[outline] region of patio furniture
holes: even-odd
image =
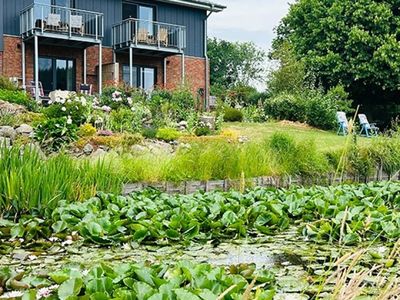
[[[84,34],[84,27],[82,19],[82,16],[78,15],[71,15],[70,18],[70,24],[71,30],[74,34],[75,33],[79,34],[83,36]]]
[[[52,30],[58,30],[61,26],[61,15],[57,14],[49,13],[45,22],[44,21],[45,26],[46,24],[45,29]]]
[[[158,40],[162,46],[167,47],[168,47],[168,30],[165,28],[160,28],[158,32]]]
[[[369,122],[365,114],[359,114],[358,116],[361,128],[360,135],[365,135],[366,137],[377,136],[379,132],[379,128],[377,127],[375,123],[369,123]]]
[[[139,28],[138,31],[137,42],[140,43],[144,43],[148,44],[149,42],[149,33],[147,29],[148,28]]]
[[[81,84],[80,87],[80,93],[83,94],[91,96],[92,94],[92,85],[90,84]]]
[[[51,101],[50,97],[46,96],[45,96],[42,83],[39,80],[38,84],[39,90],[38,88],[39,94],[39,98],[42,104],[42,105],[47,106],[51,103]],[[29,94],[35,99],[36,97],[36,86],[35,81],[30,81],[30,86],[29,84],[26,88]]]
[[[342,135],[344,136],[348,134],[348,130],[349,126],[347,118],[345,112],[337,112],[337,120],[339,124],[339,128],[337,132],[338,135]]]

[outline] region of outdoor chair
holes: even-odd
[[[348,134],[349,124],[347,119],[346,114],[345,112],[337,112],[337,120],[339,124],[339,128],[337,133],[338,135],[342,135],[344,136]]]
[[[167,47],[168,47],[168,29],[164,28],[160,28],[158,34],[158,40],[162,46]]]
[[[80,87],[80,93],[83,94],[91,96],[92,94],[92,85],[90,84],[81,84]]]
[[[50,30],[58,31],[61,27],[61,15],[57,14],[49,13],[46,22],[43,24],[47,24],[46,25],[45,29]]]
[[[49,105],[51,101],[50,97],[46,96],[45,96],[42,83],[39,80],[38,84],[39,88],[39,98],[43,106],[47,106]],[[27,90],[34,99],[36,98],[36,90],[35,81],[30,81],[30,85],[28,87],[27,85]]]
[[[379,128],[377,127],[375,123],[369,123],[369,122],[365,114],[359,114],[358,116],[361,128],[360,135],[365,135],[366,137],[377,136],[379,132]]]
[[[144,43],[148,44],[149,42],[149,34],[147,29],[145,28],[139,28],[138,31],[137,42],[140,43]]]
[[[69,26],[71,27],[71,31],[74,33],[79,34],[82,36],[84,35],[84,27],[82,19],[82,16],[78,15],[71,15],[70,18],[70,22]]]

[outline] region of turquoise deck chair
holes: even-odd
[[[337,132],[338,135],[342,135],[344,136],[348,134],[348,130],[349,126],[347,118],[345,112],[337,112],[337,120],[339,124],[339,128]]]
[[[369,122],[365,114],[359,114],[358,116],[361,128],[360,135],[363,136],[369,137],[373,136],[377,136],[379,132],[379,128],[377,127],[375,123],[369,123]]]

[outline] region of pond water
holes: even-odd
[[[306,240],[299,235],[296,228],[292,228],[283,234],[265,237],[253,240],[242,240],[218,243],[192,244],[188,246],[178,245],[151,245],[125,244],[119,247],[103,248],[85,245],[80,241],[71,242],[71,244],[55,242],[44,250],[40,242],[27,249],[18,248],[0,257],[0,266],[11,266],[17,269],[27,271],[31,270],[36,273],[58,270],[65,267],[78,264],[87,268],[102,262],[113,264],[124,262],[175,262],[179,260],[187,260],[199,262],[206,262],[216,265],[227,266],[243,264],[256,264],[257,268],[270,270],[276,275],[278,294],[275,299],[312,299],[328,297],[337,284],[336,279],[326,282],[327,278],[338,268],[334,264],[345,255],[354,252],[355,248],[326,244],[319,244]],[[376,285],[379,280],[393,276],[397,279],[400,274],[395,262],[389,266],[383,258],[390,253],[391,248],[380,245],[376,245],[367,249],[354,265],[351,271],[346,275],[350,280],[360,272],[381,264],[386,264],[385,272],[368,273],[363,282],[367,295],[359,299],[372,299],[377,290]],[[346,264],[353,264],[350,259]]]

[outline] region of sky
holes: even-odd
[[[213,2],[226,5],[227,9],[220,13],[212,14],[209,20],[209,26],[208,31],[210,37],[215,37],[231,41],[252,41],[262,48],[266,50],[270,49],[271,43],[274,37],[274,28],[278,25],[281,18],[285,16],[289,8],[289,2],[295,2],[292,0],[213,0]]]

